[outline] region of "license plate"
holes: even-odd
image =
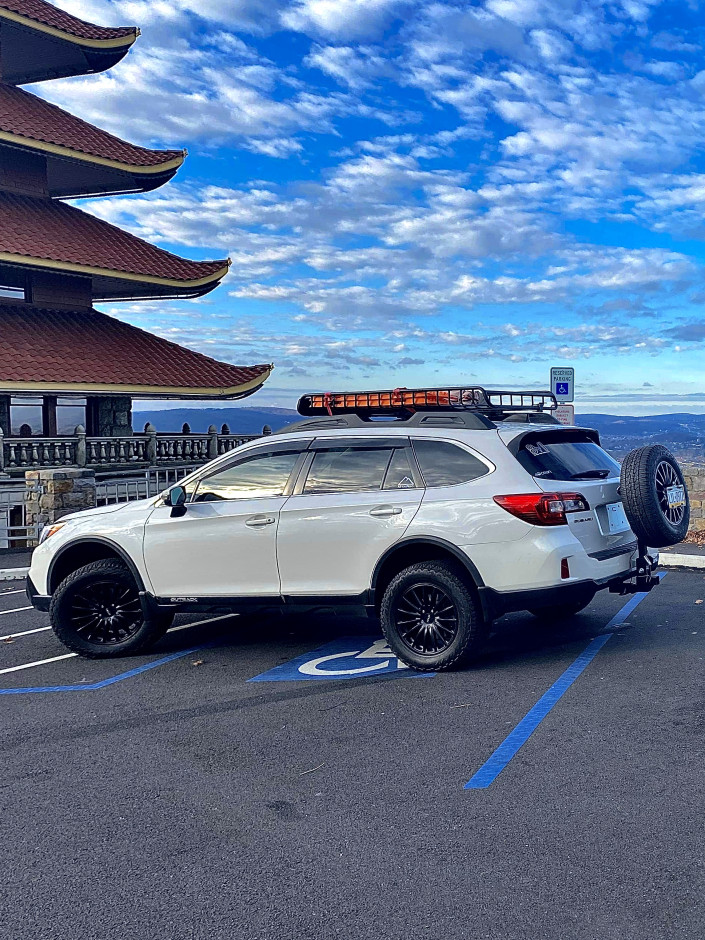
[[[669,509],[673,509],[681,507],[685,505],[685,490],[683,485],[676,485],[667,488],[666,492],[668,507]]]
[[[620,502],[606,505],[608,528],[609,534],[614,534],[622,532],[629,528],[629,524],[624,511],[623,504]]]

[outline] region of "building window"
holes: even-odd
[[[57,398],[53,396],[38,397],[12,396],[10,403],[10,415],[11,435],[15,437],[27,437],[36,436],[41,437],[72,436],[78,424],[86,426],[86,414],[87,410],[85,398]]]
[[[16,397],[12,396],[10,402],[10,415],[11,435],[18,437],[43,436],[43,399],[32,397]]]
[[[56,432],[57,436],[73,435],[77,426],[82,425],[85,429],[86,425],[86,398],[58,398],[56,405]]]

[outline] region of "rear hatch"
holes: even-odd
[[[635,543],[635,537],[629,526],[619,493],[620,477],[620,465],[600,445],[598,432],[587,429],[547,426],[517,433],[515,429],[500,429],[500,435],[511,452],[544,492],[581,494],[589,506],[588,510],[567,514],[568,526],[588,553],[606,558],[619,554],[619,549]]]

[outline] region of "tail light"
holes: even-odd
[[[589,510],[589,505],[587,501],[580,493],[543,493],[541,494],[524,494],[495,496],[494,501],[506,511],[528,523],[540,526],[547,526],[567,524],[567,514],[577,512]]]

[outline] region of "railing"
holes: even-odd
[[[9,549],[24,548],[37,537],[37,526],[27,524],[25,509],[26,490],[24,482],[20,485],[10,485],[0,487],[0,550]]]
[[[103,479],[98,479],[96,483],[96,500],[98,506],[104,506],[152,497],[157,495],[173,485],[193,470],[197,469],[198,465],[179,467],[158,467],[139,472],[129,471],[117,474],[103,475]]]
[[[142,468],[199,464],[223,454],[248,441],[256,439],[261,435],[232,435],[225,424],[220,432],[212,425],[206,434],[179,433],[158,433],[153,426],[147,425],[143,433],[120,437],[88,436],[82,426],[77,427],[73,436],[50,438],[5,438],[0,429],[0,473],[16,474],[27,469],[49,467],[88,467],[94,469],[128,467]],[[263,434],[271,433],[270,428],[264,427]]]

